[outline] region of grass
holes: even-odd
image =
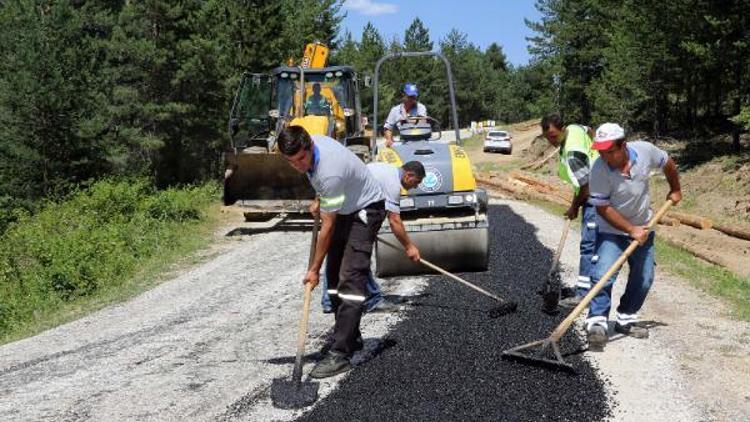
[[[196,187],[156,191],[143,180],[130,181],[102,181],[62,202],[48,204],[37,214],[23,218],[12,225],[0,240],[0,344],[16,340],[75,319],[109,304],[127,299],[158,283],[163,273],[176,265],[189,265],[193,252],[210,244],[213,231],[220,219],[216,186],[212,184]]]
[[[687,281],[692,285],[715,296],[725,299],[731,305],[735,317],[746,321],[750,320],[750,278],[741,277],[721,267],[699,260],[687,251],[663,241],[656,241],[656,253],[657,261],[661,268]]]

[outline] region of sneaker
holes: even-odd
[[[328,307],[324,307],[323,309],[323,313],[325,314],[329,314],[333,313],[333,309]]]
[[[371,308],[366,311],[368,313],[387,313],[396,312],[400,310],[400,306],[391,302],[387,300],[382,300],[375,305]]]
[[[649,331],[646,326],[639,322],[633,322],[628,324],[622,325],[616,322],[614,328],[615,332],[628,336],[641,339],[649,338]]]
[[[574,296],[570,297],[564,297],[566,298],[560,300],[559,305],[560,307],[567,308],[573,308],[577,306],[582,301],[583,297],[584,296]]]
[[[587,331],[587,338],[589,349],[593,351],[602,351],[606,345],[608,341],[607,329],[600,325],[594,325]]]
[[[327,378],[349,371],[351,367],[349,359],[342,355],[333,352],[329,352],[324,359],[317,363],[309,375],[312,378],[320,379],[321,378]]]

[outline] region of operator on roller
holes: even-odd
[[[401,121],[405,120],[409,117],[427,117],[427,109],[423,104],[417,101],[418,91],[416,84],[410,83],[405,83],[403,92],[402,103],[393,107],[390,111],[384,125],[385,146],[390,148],[393,144],[393,130]]]

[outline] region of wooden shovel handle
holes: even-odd
[[[572,220],[566,218],[565,223],[558,246],[555,253],[548,275],[551,275],[556,269],[563,250],[566,239],[571,226]]]
[[[302,312],[298,331],[297,342],[297,350],[292,377],[293,382],[300,383],[302,374],[302,359],[304,355],[305,345],[310,308],[312,291],[314,287],[311,283],[306,283],[305,288]],[[320,219],[319,214],[314,217],[314,224],[308,266],[308,270],[312,265],[316,251],[318,233],[320,225]]]
[[[586,308],[594,297],[603,289],[609,279],[624,263],[639,245],[638,240],[633,240],[628,247],[620,256],[617,260],[601,278],[591,289],[588,293],[574,309],[566,319],[561,322],[551,335],[550,339],[554,341],[558,341],[570,327],[575,320]],[[653,228],[674,203],[668,199],[665,203],[653,217],[645,228],[650,232]]]

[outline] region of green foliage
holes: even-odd
[[[728,119],[739,114],[750,100],[750,77],[747,71],[750,61],[750,2],[731,0],[714,1],[692,0],[676,0],[653,2],[638,0],[615,1],[611,0],[537,0],[536,5],[542,16],[540,22],[526,22],[537,33],[529,39],[534,60],[551,63],[556,88],[555,107],[548,111],[561,111],[568,121],[579,121],[593,125],[607,121],[618,121],[633,129],[649,131],[656,134],[734,130],[734,149],[739,150],[739,131]]]
[[[34,321],[38,312],[50,312],[80,298],[96,295],[98,291],[114,287],[128,280],[150,259],[183,244],[186,230],[199,224],[204,218],[208,206],[216,201],[217,187],[212,184],[195,187],[157,191],[144,179],[121,181],[104,180],[73,194],[67,201],[49,203],[34,216],[23,216],[9,228],[0,240],[0,339],[12,330]]]

